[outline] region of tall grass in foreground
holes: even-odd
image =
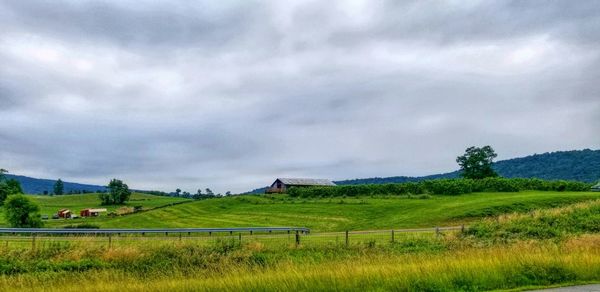
[[[309,291],[361,290],[434,291],[474,291],[542,286],[600,281],[600,211],[600,201],[593,201],[566,207],[504,216],[474,224],[464,235],[450,234],[444,236],[409,238],[386,244],[322,245],[266,245],[259,242],[237,242],[233,240],[219,240],[207,246],[192,241],[167,244],[158,242],[116,246],[112,248],[75,243],[61,243],[38,250],[0,247],[0,290],[95,291],[101,290],[178,291],[299,290]]]
[[[460,248],[439,253],[427,253],[407,254],[363,251],[352,256],[322,261],[300,261],[288,258],[266,265],[247,264],[244,260],[236,261],[235,257],[218,260],[219,268],[211,268],[186,270],[172,265],[164,265],[165,273],[150,270],[147,274],[131,273],[125,270],[99,269],[76,273],[52,272],[0,276],[0,288],[5,290],[90,291],[120,291],[124,290],[155,291],[177,290],[181,291],[216,290],[222,291],[257,290],[321,290],[325,291],[342,290],[453,291],[457,290],[472,291],[499,289],[509,289],[528,286],[545,286],[558,284],[600,281],[600,235],[576,237],[559,243],[550,242],[522,241],[509,245],[501,245],[482,248],[472,247]],[[136,257],[141,255],[129,255],[127,249],[111,251],[118,258]]]

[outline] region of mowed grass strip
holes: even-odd
[[[311,228],[313,232],[322,232],[352,230],[376,230],[398,228],[412,228],[455,225],[467,223],[479,218],[517,212],[527,212],[532,210],[564,206],[573,203],[592,200],[600,198],[600,193],[590,192],[554,192],[529,191],[514,193],[476,193],[457,196],[430,196],[425,199],[403,196],[344,198],[314,198],[310,199],[292,198],[285,195],[268,196],[262,195],[233,197],[206,200],[168,207],[123,217],[86,219],[105,228],[175,228],[188,227],[192,228],[213,227],[303,226]]]
[[[147,209],[158,207],[180,202],[190,202],[185,204],[170,206],[141,213],[111,218],[105,216],[75,220],[47,220],[46,227],[56,228],[71,224],[88,223],[95,224],[103,228],[177,228],[287,226],[302,226],[311,228],[313,232],[323,232],[353,230],[373,230],[457,225],[470,222],[479,218],[517,212],[527,212],[532,210],[563,206],[574,203],[600,198],[600,192],[559,192],[525,191],[514,193],[477,193],[454,196],[387,196],[340,198],[294,198],[284,195],[267,196],[263,195],[253,195],[194,201],[186,199],[139,194],[133,194],[131,199],[125,206],[142,206]],[[41,206],[42,213],[50,216],[62,208],[68,208],[77,213],[81,209],[91,207],[101,207],[96,194],[45,196],[30,196]],[[107,206],[109,211],[114,211],[124,205]],[[6,226],[4,216],[0,213],[0,226]]]

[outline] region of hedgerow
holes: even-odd
[[[582,182],[561,180],[551,181],[539,179],[517,178],[486,178],[477,180],[469,179],[442,179],[393,184],[344,185],[331,187],[313,187],[301,188],[293,187],[288,190],[288,194],[293,197],[347,197],[381,195],[405,195],[414,194],[457,195],[475,192],[516,192],[526,190],[549,191],[586,191],[591,188],[591,184]]]

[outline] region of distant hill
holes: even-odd
[[[594,150],[586,149],[584,150],[562,151],[540,154],[536,154],[529,156],[499,161],[493,164],[493,168],[498,172],[500,176],[510,178],[538,178],[552,180],[573,180],[587,182],[597,182],[600,178],[600,150]],[[338,181],[334,182],[341,185],[356,184],[371,184],[398,183],[440,178],[454,178],[459,177],[459,172],[455,171],[449,173],[432,175],[420,177],[412,177],[402,176],[379,178],[380,177]]]
[[[539,154],[524,157],[505,160],[496,162],[493,167],[501,176],[511,178],[519,177],[530,178],[575,180],[592,183],[600,180],[600,150],[583,149],[585,150],[562,151]],[[359,184],[371,184],[398,183],[441,178],[455,178],[459,176],[459,171],[418,177],[399,176],[382,178],[378,177],[335,181],[338,185]],[[55,180],[41,179],[7,174],[7,178],[14,178],[20,182],[25,192],[29,194],[42,194],[46,191],[51,194]],[[99,190],[105,190],[106,186],[84,184],[68,182],[64,182],[64,189],[65,193],[76,192],[95,192]],[[246,193],[264,193],[266,186]]]
[[[584,149],[585,150],[562,151],[540,154],[536,154],[529,156],[499,161],[494,163],[493,167],[501,176],[509,178],[538,178],[552,180],[573,180],[587,182],[591,183],[600,180],[600,150],[596,150]],[[459,177],[459,171],[418,177],[403,176],[366,178],[335,181],[338,185],[369,184],[401,183],[443,178],[455,178]],[[265,187],[249,191],[248,194],[263,193],[267,188]]]
[[[52,194],[54,185],[56,180],[43,179],[33,178],[25,176],[7,174],[6,177],[9,179],[14,179],[20,182],[24,192],[28,194],[42,194],[46,191]],[[64,182],[64,193],[96,192],[106,190],[106,186],[93,185],[76,183],[68,182]]]

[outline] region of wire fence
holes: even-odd
[[[449,235],[464,232],[466,227],[462,226],[442,227],[411,229],[403,229],[312,233],[309,229],[300,227],[244,228],[210,229],[101,229],[92,230],[38,229],[0,229],[0,246],[9,249],[21,249],[42,250],[62,245],[90,247],[104,247],[109,248],[127,246],[144,246],[154,244],[191,244],[211,246],[216,244],[245,245],[258,245],[269,247],[291,248],[296,247],[351,246],[370,246],[386,244],[403,243],[424,239],[439,239]]]

